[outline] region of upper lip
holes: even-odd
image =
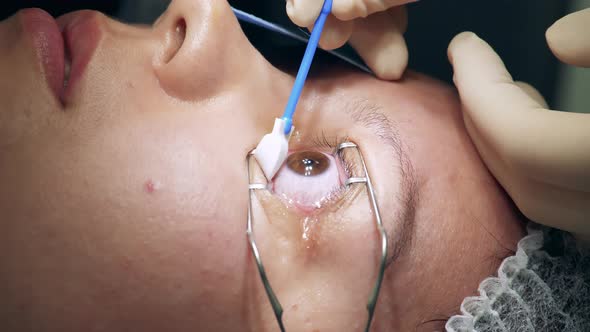
[[[101,31],[98,18],[101,15],[97,12],[84,10],[70,13],[62,16],[57,19],[57,23],[61,30],[64,42],[64,54],[65,58],[64,65],[64,81],[61,97],[62,101],[66,102],[70,100],[77,84],[81,79],[88,64],[93,56],[101,37]]]
[[[85,70],[97,47],[101,36],[101,31],[98,19],[98,12],[82,11],[70,13],[62,16],[56,20],[48,13],[39,9],[28,9],[21,12],[21,22],[25,30],[32,39],[33,47],[36,51],[39,60],[43,66],[43,73],[49,87],[62,104],[67,104],[72,98],[76,85],[82,78]]]

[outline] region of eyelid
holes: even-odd
[[[341,143],[348,141],[348,136],[344,136],[336,135],[331,136],[327,135],[325,131],[322,131],[312,137],[311,141],[311,145],[317,148],[324,148],[328,149],[332,152],[336,152]]]

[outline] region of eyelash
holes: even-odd
[[[331,151],[333,156],[341,165],[347,179],[352,176],[353,165],[351,161],[346,158],[346,154],[341,153],[336,149],[343,143],[349,141],[349,136],[328,136],[323,130],[315,135],[311,141],[311,147],[318,149],[323,149]],[[331,197],[331,200],[336,201],[341,199],[346,193],[347,186],[343,184],[330,192],[327,197]]]
[[[332,151],[334,157],[338,159],[347,177],[351,176],[352,165],[350,161],[345,158],[342,153],[339,153],[338,148],[342,143],[349,141],[348,136],[335,136],[331,137],[327,136],[325,132],[321,130],[321,132],[315,135],[312,140],[311,143],[314,148],[320,149],[324,149]]]

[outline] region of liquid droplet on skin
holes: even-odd
[[[293,138],[294,138],[297,143],[300,143],[301,141],[301,135],[300,131],[297,130],[293,132],[292,137]]]
[[[302,239],[305,241],[309,240],[309,230],[310,226],[309,223],[309,217],[307,217],[304,219],[303,226]]]
[[[314,217],[305,217],[302,224],[302,240],[305,245],[305,249],[310,249],[315,245],[312,233],[317,226],[318,219]]]

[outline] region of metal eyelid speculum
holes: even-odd
[[[376,227],[381,241],[380,262],[377,277],[374,286],[370,292],[369,299],[366,305],[368,316],[364,331],[368,332],[371,325],[385,271],[387,261],[388,243],[386,232],[383,225],[372,182],[370,177],[363,157],[359,148],[355,143],[349,142],[344,142],[338,146],[337,151],[339,153],[347,149],[353,149],[357,154],[360,163],[359,167],[364,174],[360,176],[351,175],[345,182],[346,186],[360,185],[364,184],[366,188],[374,218]],[[252,183],[252,178],[250,166],[251,159],[253,155],[250,153],[247,158],[247,163],[249,187],[249,198],[247,222],[247,236],[252,254],[256,262],[257,268],[262,282],[273,310],[281,332],[285,332],[284,325],[282,319],[283,313],[283,309],[267,277],[265,270],[255,239],[253,231],[252,201],[255,196],[254,192],[258,190],[268,190],[268,183]]]

